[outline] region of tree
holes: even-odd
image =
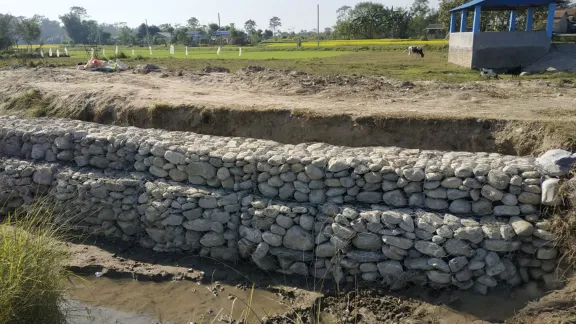
[[[131,29],[125,25],[120,28],[119,29],[118,41],[120,44],[127,45],[133,45],[135,40],[134,34],[133,33]]]
[[[251,20],[246,21],[244,25],[244,27],[246,31],[248,34],[252,34],[255,30],[257,25],[255,21],[250,19]]]
[[[275,35],[276,31],[277,28],[282,26],[281,20],[279,17],[275,16],[271,18],[269,22],[269,26],[274,32]]]
[[[40,26],[40,37],[45,43],[54,44],[61,43],[66,36],[65,32],[58,21],[54,21],[40,15],[35,15],[34,19],[38,21]]]
[[[16,44],[17,40],[16,39],[17,34],[16,31],[16,20],[12,15],[8,14],[0,14],[0,50],[4,50],[9,48]]]
[[[187,24],[190,29],[195,30],[198,28],[199,24],[199,20],[195,17],[191,17],[191,18],[187,20]]]
[[[341,7],[336,11],[337,13],[337,20],[346,20],[349,16],[352,7],[346,5]]]
[[[266,29],[264,32],[264,36],[266,39],[270,38],[274,36],[274,32],[270,30]]]
[[[37,20],[33,18],[23,19],[17,24],[18,34],[22,40],[26,42],[29,47],[31,48],[32,43],[40,38],[41,31],[40,30],[40,25]]]
[[[88,43],[88,39],[90,32],[90,27],[85,18],[87,17],[87,13],[85,9],[81,7],[71,7],[70,12],[59,17],[63,24],[64,24],[64,28],[72,41],[79,44],[84,44]]]
[[[337,23],[334,29],[336,35],[343,36],[349,38],[365,39],[382,38],[402,38],[408,36],[408,27],[412,20],[411,14],[403,8],[388,8],[379,3],[369,2],[360,2],[352,9],[344,8],[340,8],[337,12],[340,18]]]
[[[423,18],[430,12],[429,1],[427,0],[414,0],[414,1],[410,9],[410,13],[411,12],[413,16]]]

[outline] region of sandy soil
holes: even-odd
[[[113,102],[124,107],[147,107],[155,103],[163,103],[175,106],[191,106],[224,107],[238,109],[301,109],[324,115],[347,113],[357,116],[375,115],[430,115],[454,118],[465,117],[530,120],[557,119],[559,111],[576,120],[574,100],[576,96],[576,89],[571,83],[560,88],[550,81],[514,81],[510,80],[493,82],[481,81],[463,85],[452,85],[435,82],[419,82],[408,84],[380,77],[360,76],[353,77],[335,76],[331,77],[313,76],[297,72],[281,71],[266,71],[254,73],[221,73],[205,74],[185,72],[180,77],[159,73],[141,75],[128,72],[107,74],[67,69],[38,68],[0,71],[0,77],[6,86],[2,91],[6,93],[13,93],[23,88],[36,88],[51,94],[61,95],[63,101],[73,102],[76,96],[81,95],[97,106],[101,102]]]
[[[91,314],[103,314],[115,319],[117,323],[131,324],[131,318],[160,318],[171,323],[198,322],[204,316],[204,322],[215,318],[226,320],[231,311],[237,319],[247,308],[242,302],[249,303],[252,284],[254,289],[251,308],[259,317],[267,316],[266,323],[311,323],[320,318],[322,323],[379,323],[390,322],[413,323],[480,323],[484,321],[501,323],[512,318],[520,323],[519,319],[533,316],[537,304],[526,304],[543,296],[543,291],[533,285],[515,290],[496,290],[485,297],[469,292],[447,290],[443,291],[413,287],[399,292],[354,285],[343,286],[338,292],[332,282],[320,282],[311,278],[284,277],[260,271],[249,264],[242,263],[232,266],[224,265],[215,261],[186,255],[153,253],[121,242],[106,242],[92,241],[83,243],[69,243],[71,256],[69,268],[81,277],[73,278],[69,294],[71,299],[91,309]],[[543,298],[565,305],[574,295],[555,293]],[[93,323],[83,318],[82,324],[98,323],[98,316],[92,316]],[[96,278],[95,272],[103,272],[102,277]],[[233,309],[234,297],[238,298]]]
[[[214,135],[263,138],[285,143],[318,142],[352,146],[377,145],[427,149],[485,151],[524,155],[537,154],[552,147],[576,148],[576,133],[571,126],[576,119],[576,86],[568,82],[537,80],[522,80],[480,81],[459,85],[436,82],[401,82],[374,76],[315,76],[292,71],[274,71],[202,74],[183,71],[142,75],[130,72],[106,74],[68,69],[35,68],[0,71],[0,78],[5,86],[0,89],[0,112],[6,114],[25,114],[30,105],[18,108],[18,101],[29,89],[38,89],[48,108],[44,113],[53,116],[63,116],[96,122],[191,131]]]

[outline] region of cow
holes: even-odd
[[[408,55],[409,57],[412,53],[419,54],[422,58],[424,57],[424,53],[422,48],[417,46],[409,46],[408,49]]]

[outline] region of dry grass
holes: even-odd
[[[61,307],[63,300],[63,293],[67,283],[67,272],[63,269],[68,256],[65,246],[59,241],[60,235],[60,227],[51,223],[52,213],[40,207],[25,211],[13,212],[0,226],[0,323],[47,323],[66,323],[65,314]]]
[[[555,234],[557,238],[555,244],[557,246],[562,249],[562,256],[559,262],[565,264],[571,268],[576,270],[576,166],[574,168],[567,179],[572,179],[563,182],[560,187],[558,193],[562,200],[561,207],[555,208],[551,221],[551,232]]]

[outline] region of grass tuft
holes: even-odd
[[[573,269],[576,269],[576,165],[570,174],[569,180],[563,182],[558,190],[558,194],[562,201],[561,207],[556,207],[551,218],[551,226],[550,230],[556,237],[555,245],[562,249],[562,256],[560,261]]]
[[[0,225],[0,323],[44,323],[49,324],[66,322],[65,314],[62,309],[63,295],[67,282],[67,272],[64,267],[68,256],[64,244],[59,240],[61,231],[59,226],[52,223],[52,215],[50,211],[39,206],[26,211],[17,211],[11,214]]]

